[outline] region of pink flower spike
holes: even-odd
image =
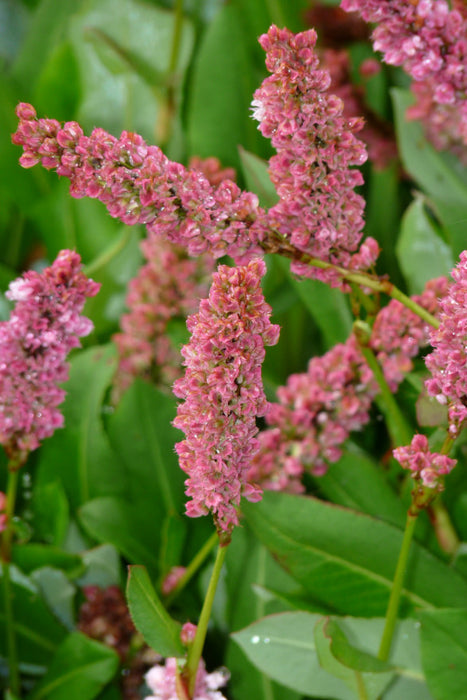
[[[425,358],[426,365],[433,377],[426,381],[427,392],[442,404],[449,406],[450,433],[453,437],[457,436],[463,423],[467,418],[467,251],[463,251],[460,256],[460,261],[451,273],[454,280],[446,295],[440,302],[441,310],[439,314],[440,325],[438,329],[431,329],[429,335],[434,351]]]
[[[410,470],[414,479],[421,482],[424,486],[441,491],[443,488],[443,480],[439,478],[449,473],[457,463],[457,460],[449,458],[445,455],[430,452],[427,437],[417,433],[413,438],[410,446],[399,447],[393,450],[393,454],[395,458],[403,468]]]
[[[59,386],[69,378],[66,357],[70,350],[80,345],[78,338],[87,335],[93,328],[91,321],[80,315],[87,297],[93,297],[99,290],[100,285],[87,278],[81,270],[81,261],[78,254],[68,250],[60,252],[52,266],[40,272],[30,271],[10,284],[5,296],[16,304],[9,321],[0,322],[0,441],[10,458],[22,459],[63,424],[63,417],[57,406],[64,401],[65,391]]]
[[[258,40],[266,53],[266,65],[271,74],[255,93],[252,105],[254,118],[258,120],[261,133],[270,140],[277,153],[269,162],[269,173],[280,199],[255,226],[263,223],[266,232],[262,239],[267,240],[267,230],[276,231],[296,248],[313,257],[348,268],[365,269],[375,262],[378,252],[377,244],[367,246],[365,256],[352,261],[362,238],[364,199],[353,190],[363,183],[362,174],[353,167],[362,165],[367,159],[365,145],[354,135],[363,127],[363,120],[356,118],[350,119],[344,113],[344,102],[338,97],[330,93],[331,76],[329,71],[322,68],[315,47],[317,36],[313,29],[294,35],[288,30],[273,26]],[[315,277],[336,285],[341,285],[335,273],[292,261],[292,269],[296,274]]]
[[[145,677],[146,683],[149,688],[152,692],[151,696],[146,696],[145,700],[177,700],[179,696],[177,692],[177,658],[167,658],[164,665],[157,665],[148,671]],[[230,674],[224,669],[220,669],[212,673],[207,673],[203,660],[201,660],[198,669],[195,688],[192,700],[227,700],[219,690],[228,682]]]
[[[264,346],[278,343],[279,327],[270,323],[269,317],[271,310],[264,300],[260,286],[260,281],[266,270],[263,260],[255,259],[245,266],[233,268],[221,265],[214,275],[209,297],[201,301],[198,313],[188,318],[187,326],[192,335],[190,341],[182,350],[186,368],[185,376],[174,383],[174,394],[185,401],[179,405],[174,425],[185,433],[186,439],[176,445],[181,467],[188,475],[186,495],[191,498],[187,505],[187,514],[194,518],[212,511],[217,528],[229,537],[232,529],[238,522],[237,509],[242,495],[258,501],[258,491],[247,484],[246,474],[252,458],[258,449],[256,417],[264,415],[267,405],[261,379],[261,367],[265,354]]]

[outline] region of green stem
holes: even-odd
[[[198,667],[201,657],[215,595],[220,575],[227,551],[227,546],[219,545],[217,555],[206,595],[199,620],[194,641],[188,652],[187,663],[184,670],[184,674],[188,681],[189,697],[192,698],[194,692]]]
[[[362,675],[360,672],[356,671],[355,673],[356,679],[358,696],[359,700],[368,700],[368,696]]]
[[[435,317],[396,287],[395,285],[388,280],[382,280],[366,273],[358,272],[353,272],[339,266],[312,257],[302,252],[291,246],[280,236],[271,231],[271,238],[267,239],[263,247],[266,252],[270,252],[277,253],[292,260],[301,262],[319,268],[332,270],[339,274],[342,278],[350,283],[354,283],[362,287],[372,289],[376,291],[384,293],[393,298],[399,301],[422,319],[435,328],[439,328],[439,321]]]
[[[399,607],[411,544],[417,519],[417,515],[412,514],[409,510],[407,517],[406,526],[392,587],[391,593],[386,614],[385,625],[378,655],[379,660],[387,661],[390,653]]]
[[[105,266],[122,251],[128,242],[131,234],[131,227],[126,226],[122,234],[117,241],[111,245],[100,255],[88,265],[84,267],[84,273],[89,276]]]
[[[380,365],[373,351],[367,344],[371,330],[368,325],[360,321],[354,322],[354,332],[359,344],[360,349],[378,384],[380,391],[381,402],[383,406],[384,411],[389,419],[387,423],[394,446],[397,446],[409,444],[412,438],[413,432],[404,417],[390,389]]]
[[[19,476],[19,470],[10,468],[8,472],[8,480],[6,498],[6,526],[3,532],[1,542],[1,556],[3,575],[3,582],[5,617],[7,638],[8,661],[9,671],[9,684],[11,692],[15,697],[20,697],[20,684],[17,651],[15,631],[14,627],[13,596],[10,573],[10,567],[13,532],[13,520]]]
[[[178,581],[175,587],[166,598],[165,601],[166,606],[168,606],[172,603],[174,599],[192,578],[201,566],[218,541],[218,537],[217,532],[214,532],[195,556],[187,567],[185,571]]]

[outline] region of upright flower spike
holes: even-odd
[[[430,341],[434,349],[432,353],[425,358],[426,365],[433,377],[426,381],[427,392],[436,398],[441,403],[449,406],[450,433],[454,438],[458,435],[460,428],[467,418],[467,251],[463,251],[460,256],[460,261],[451,274],[455,282],[449,287],[447,295],[440,301],[441,310],[439,315],[440,325],[438,329],[432,329],[430,333]]]
[[[78,338],[89,334],[93,327],[92,322],[81,314],[86,298],[94,296],[99,291],[100,285],[86,277],[81,270],[80,256],[74,252],[65,250],[60,252],[53,264],[41,272],[29,271],[10,284],[6,297],[17,302],[9,320],[0,323],[0,441],[10,458],[20,461],[28,452],[37,448],[41,441],[63,425],[63,416],[57,407],[64,399],[66,391],[58,386],[68,379],[68,367],[66,357],[70,350],[80,345]]]
[[[245,266],[233,268],[221,265],[214,275],[209,297],[201,301],[199,312],[189,317],[187,326],[192,335],[190,341],[182,350],[186,371],[185,376],[174,384],[174,394],[185,401],[179,406],[174,425],[185,432],[186,438],[176,446],[182,468],[188,475],[186,495],[191,498],[187,505],[187,515],[195,517],[212,512],[218,531],[228,540],[232,529],[238,522],[237,509],[242,495],[251,500],[260,500],[261,490],[247,482],[246,474],[253,456],[257,450],[256,416],[264,415],[267,405],[261,378],[261,365],[265,355],[264,345],[275,345],[279,336],[279,327],[270,323],[270,308],[264,300],[259,282],[265,271],[265,263],[257,258]]]
[[[364,199],[353,190],[363,183],[362,174],[351,167],[361,165],[368,159],[365,146],[354,134],[364,125],[360,118],[349,119],[343,115],[343,101],[336,96],[328,93],[331,82],[329,71],[321,69],[315,49],[317,36],[314,29],[295,35],[288,30],[273,26],[258,40],[267,53],[266,65],[271,74],[254,94],[253,115],[260,123],[259,128],[262,134],[269,139],[278,153],[270,159],[269,173],[280,199],[268,212],[264,220],[266,228],[276,231],[278,240],[285,240],[304,253],[321,260],[348,268],[365,269],[372,265],[378,255],[378,246],[374,239],[368,238],[357,255],[357,251],[362,236]],[[293,262],[292,269],[298,274],[315,277],[334,284],[340,284],[339,278],[333,272]]]
[[[451,149],[463,162],[467,162],[467,13],[465,3],[455,1],[449,4],[446,0],[348,0],[342,0],[341,6],[344,10],[359,12],[362,18],[377,25],[372,34],[374,49],[383,53],[384,60],[390,64],[400,66],[411,76],[414,82],[411,87],[416,99],[416,104],[408,109],[409,118],[422,120],[428,137],[437,149]]]

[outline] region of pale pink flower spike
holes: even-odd
[[[182,350],[186,371],[185,376],[174,383],[174,393],[185,402],[179,405],[174,425],[185,432],[186,439],[176,445],[181,467],[188,475],[186,495],[191,498],[187,505],[187,515],[195,517],[212,512],[218,531],[225,533],[228,538],[232,529],[238,522],[237,510],[242,494],[249,500],[259,500],[262,492],[259,488],[247,482],[246,475],[252,458],[258,449],[256,417],[264,415],[267,405],[261,378],[261,367],[265,354],[265,345],[273,345],[278,341],[279,327],[270,323],[269,317],[271,310],[264,300],[259,281],[266,270],[264,261],[257,259],[245,266],[233,268],[221,265],[213,276],[213,282],[208,299],[201,300],[199,312],[189,317],[187,326],[192,335],[190,341]]]

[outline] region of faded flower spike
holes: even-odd
[[[66,392],[59,385],[68,379],[68,367],[66,357],[70,350],[80,345],[78,338],[89,334],[93,327],[92,322],[81,314],[86,298],[96,295],[100,288],[99,284],[87,278],[81,270],[81,260],[78,254],[68,250],[60,252],[53,265],[40,272],[29,271],[10,285],[5,297],[17,303],[8,321],[0,322],[0,441],[11,459],[16,459],[20,464],[29,451],[36,449],[41,441],[63,425],[63,417],[57,406],[63,402]]]
[[[186,371],[185,376],[174,383],[174,393],[185,401],[179,406],[174,425],[185,432],[186,438],[176,446],[182,468],[188,475],[186,495],[191,498],[187,505],[187,515],[195,517],[212,512],[218,531],[226,533],[228,538],[232,529],[238,522],[237,509],[242,495],[253,502],[261,497],[261,489],[247,482],[246,475],[252,459],[258,448],[256,418],[265,414],[267,404],[262,385],[261,367],[265,354],[264,345],[275,345],[279,336],[279,326],[271,324],[269,319],[271,310],[264,300],[259,281],[267,268],[262,260],[256,259],[245,266],[233,268],[221,265],[214,275],[209,297],[201,301],[199,312],[188,318],[187,326],[192,335],[190,342],[182,350]]]

